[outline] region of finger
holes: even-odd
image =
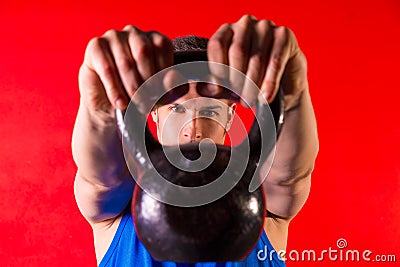
[[[149,32],[148,35],[150,40],[152,44],[154,57],[155,68],[155,72],[161,71],[162,70],[173,65],[173,47],[171,41],[165,36],[157,32]]]
[[[254,30],[254,26],[256,22],[255,18],[249,15],[245,15],[236,23],[232,26],[234,33],[231,44],[228,51],[229,62],[229,66],[236,70],[231,69],[229,74],[229,78],[233,86],[237,88],[242,88],[245,79],[243,78],[246,77],[240,73],[246,74],[248,64],[251,45],[252,37]]]
[[[137,67],[137,69],[143,81],[147,80],[150,77],[155,73],[155,67],[153,51],[152,43],[151,42],[147,35],[135,27],[131,26],[128,26],[123,29],[128,32],[129,32],[128,41],[130,48],[130,50]]]
[[[229,71],[226,65],[229,65],[228,56],[228,48],[232,40],[233,32],[230,24],[223,24],[212,36],[209,41],[207,47],[207,51],[208,61],[214,63],[210,63],[209,66],[211,74],[220,79],[224,80],[228,80]],[[214,64],[218,62],[220,64]]]
[[[114,30],[110,30],[105,35],[108,40],[109,45],[113,58],[115,64],[117,68],[119,75],[121,81],[127,94],[131,98],[142,82],[143,82],[137,70],[137,66],[133,59],[129,46],[127,39],[128,35],[124,32],[118,32]]]
[[[112,105],[109,100],[106,93],[105,89],[102,83],[100,78],[95,71],[91,69],[84,63],[79,70],[79,87],[82,101],[84,102],[85,106],[94,111],[104,111],[105,113],[109,112]]]
[[[181,97],[187,93],[189,89],[188,82],[187,78],[178,71],[174,69],[169,69],[165,74],[162,82],[166,92],[167,92],[164,96],[161,102],[164,104],[170,103]]]
[[[273,26],[271,22],[266,20],[262,20],[255,25],[255,29],[254,33],[252,37],[251,49],[246,76],[259,86],[260,86],[266,69],[267,63],[267,59],[272,46],[273,38]]]
[[[171,90],[177,86],[188,83],[188,79],[177,70],[175,69],[169,69],[165,74],[163,77],[163,85],[167,92]]]
[[[103,85],[110,103],[116,108],[123,109],[127,107],[128,100],[124,91],[120,83],[116,66],[115,66],[107,40],[105,38],[99,37],[100,38],[95,38],[90,41],[86,50],[84,63],[88,69],[92,70],[97,73]]]
[[[148,110],[152,109],[155,105],[160,103],[164,100],[169,98],[167,93],[165,96],[166,89],[163,85],[164,77],[169,71],[159,72],[166,68],[172,66],[174,61],[173,48],[171,41],[166,37],[157,32],[153,31],[147,33],[149,39],[152,44],[153,51],[154,57],[154,70],[157,74],[146,81],[142,89],[140,98],[137,98],[140,100],[140,104],[137,103],[137,106],[143,106],[138,110]]]
[[[290,30],[285,27],[281,26],[274,29],[274,39],[270,55],[268,61],[266,72],[261,86],[261,90],[262,94],[266,101],[271,102],[275,96],[280,84],[280,81],[286,65],[289,59],[294,40],[290,36]]]
[[[242,96],[249,104],[250,106],[256,103],[259,92],[259,88],[261,85],[263,77],[264,77],[267,64],[267,60],[269,52],[271,48],[273,39],[273,26],[272,22],[265,20],[260,20],[255,26],[253,37],[252,35],[251,49],[246,76],[247,78],[243,87]]]
[[[307,61],[304,55],[299,48],[292,57],[288,61],[284,72],[282,76],[281,83],[285,95],[292,95],[296,93],[296,92],[300,92],[308,88],[307,71]]]

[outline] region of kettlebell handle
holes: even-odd
[[[267,155],[256,160],[262,162],[269,153],[261,153],[262,144],[266,150],[271,151],[279,135],[284,119],[284,101],[281,87],[274,100],[269,105],[261,103],[257,99],[256,108],[256,112],[254,121],[248,135],[251,154],[257,157],[261,155]],[[146,157],[142,156],[147,154],[147,148],[149,151],[158,150],[162,150],[162,146],[153,136],[148,128],[146,120],[146,115],[140,113],[132,103],[129,108],[130,110],[130,120],[136,122],[132,124],[125,123],[124,119],[126,111],[122,110],[116,109],[116,121],[120,136],[124,142],[131,154],[142,168],[150,168],[150,165]],[[174,53],[174,65],[178,65],[184,63],[202,61],[208,61],[206,50],[196,50],[194,51],[178,51]],[[233,149],[245,149],[248,145],[244,141]],[[273,137],[273,142],[266,142],[261,139],[262,135],[265,140]],[[271,119],[274,120],[273,124],[275,127],[274,132],[271,131]],[[145,127],[145,133],[141,132],[143,124]],[[139,130],[137,127],[139,124]],[[144,136],[145,142],[143,140]]]

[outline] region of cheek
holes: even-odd
[[[201,120],[200,126],[202,131],[201,131],[204,137],[211,138],[215,140],[213,141],[220,141],[220,139],[224,137],[225,129],[223,125],[216,121],[208,119],[203,119],[205,120]]]
[[[184,116],[179,116],[168,113],[164,114],[160,113],[158,124],[158,136],[160,141],[165,145],[174,145],[178,143],[179,143],[179,137],[181,130],[183,126],[187,120]]]

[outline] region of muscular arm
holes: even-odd
[[[74,189],[77,202],[82,213],[91,224],[114,219],[121,213],[131,199],[134,183],[125,163],[121,142],[118,135],[115,119],[115,108],[125,109],[129,99],[143,82],[155,73],[173,63],[172,43],[166,37],[156,32],[143,32],[132,26],[126,26],[123,31],[110,30],[100,37],[93,38],[88,45],[85,53],[85,57],[79,73],[79,86],[81,99],[73,134],[72,147],[74,159],[78,169],[76,176]]]
[[[266,20],[257,20],[254,16],[245,15],[236,23],[222,25],[209,41],[209,60],[229,65],[239,70],[258,85],[263,96],[269,103],[273,100],[281,83],[285,100],[286,118],[277,145],[276,153],[270,173],[268,173],[267,163],[262,168],[261,175],[268,175],[264,183],[266,191],[268,210],[279,218],[290,219],[300,210],[307,198],[310,188],[311,174],[318,149],[318,142],[315,119],[308,89],[306,60],[298,45],[296,38],[291,30],[282,26],[276,26],[273,22]],[[258,96],[249,92],[245,82],[240,96],[249,103],[254,103]],[[215,75],[222,75],[215,70]],[[236,81],[230,77],[234,85]]]
[[[290,219],[296,215],[302,207],[307,199],[310,190],[311,180],[311,175],[318,150],[318,141],[316,123],[310,96],[308,90],[304,90],[297,96],[295,100],[286,100],[287,105],[285,121],[279,138],[277,142],[275,157],[270,171],[264,183],[264,187],[266,191],[267,205],[269,211],[280,218]]]
[[[75,180],[74,189],[77,202],[81,212],[90,223],[98,222],[107,220],[116,216],[121,212],[131,198],[134,185],[134,181],[130,175],[125,163],[120,141],[116,129],[114,119],[107,114],[103,114],[102,118],[96,117],[97,115],[91,115],[85,104],[81,104],[78,113],[73,134],[72,147],[74,159],[77,165],[78,169]]]
[[[286,31],[287,35],[287,40],[290,53],[282,74],[281,84],[284,95],[285,111],[286,115],[284,124],[280,135],[277,142],[275,157],[270,171],[264,183],[264,187],[266,191],[267,203],[268,210],[273,214],[282,219],[291,220],[300,210],[306,201],[310,191],[312,173],[319,146],[315,116],[309,92],[307,74],[307,64],[305,56],[301,51],[294,35],[291,31]]]

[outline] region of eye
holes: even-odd
[[[206,110],[201,110],[199,113],[200,116],[205,117],[213,117],[219,115],[216,111],[212,110],[210,110],[204,109]]]
[[[175,105],[170,107],[170,111],[171,110],[174,112],[180,113],[184,113],[186,110],[184,107],[184,106],[177,104]]]

